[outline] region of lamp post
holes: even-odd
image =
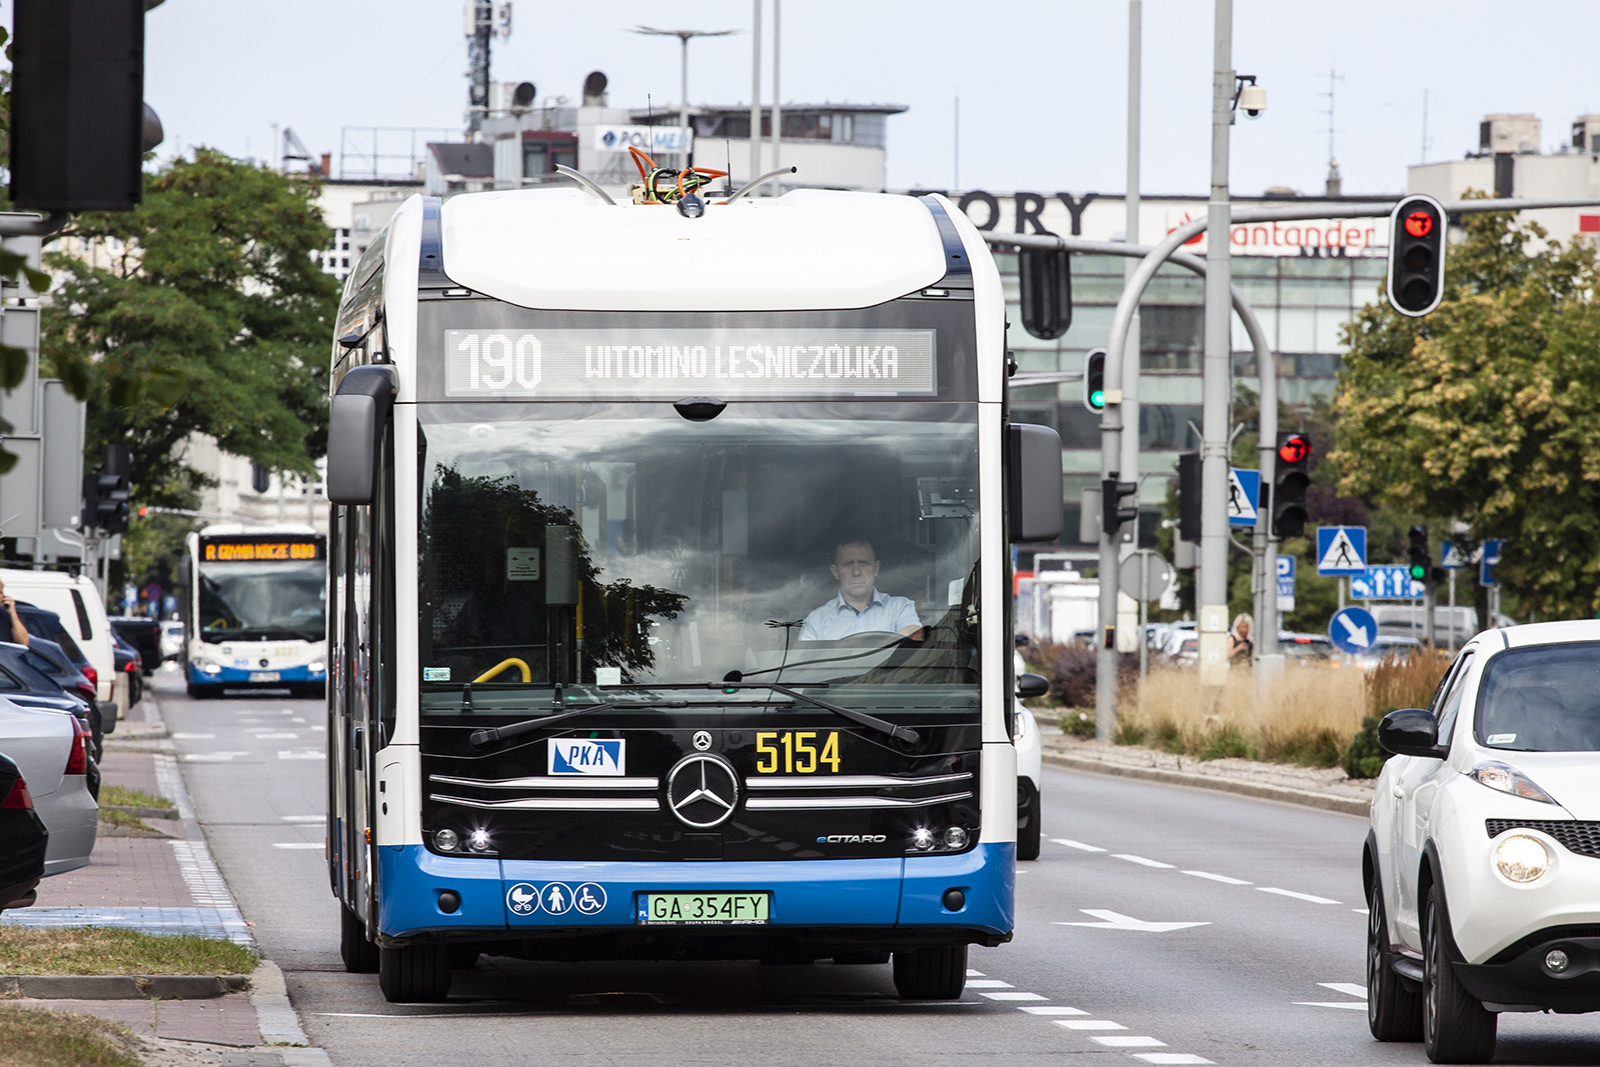
[[[689,167],[687,86],[688,46],[690,39],[697,37],[723,36],[737,33],[737,30],[706,31],[682,29],[666,30],[643,26],[637,26],[631,31],[645,35],[676,37],[680,39],[682,48],[680,88],[680,105],[679,126],[683,147],[680,167],[685,168]]]

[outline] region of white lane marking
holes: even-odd
[[[1351,910],[1356,913],[1364,915],[1369,915],[1371,911],[1367,908],[1352,908]]]
[[[204,841],[183,839],[170,841],[180,874],[189,889],[196,906],[237,910],[236,905]]]
[[[279,728],[274,726],[251,726],[244,728],[243,732],[249,734],[263,734],[271,732]]]
[[[1034,1001],[1042,1001],[1049,999],[1039,994],[1028,992],[980,992],[980,995],[988,999],[1005,1002]]]
[[[1228,885],[1243,886],[1253,885],[1249,881],[1197,870],[1183,870],[1183,874],[1213,881]]]
[[[1053,1016],[1057,1015],[1070,1016],[1082,1016],[1088,1013],[1080,1009],[1063,1006],[1022,1006],[1019,1010],[1032,1014],[1042,1016]]]
[[[277,757],[281,760],[320,760],[326,758],[324,753],[319,750],[278,750]]]
[[[1146,932],[1168,932],[1203,925],[1210,925],[1210,921],[1202,922],[1150,922],[1136,919],[1113,911],[1101,909],[1079,909],[1085,914],[1091,915],[1102,920],[1101,922],[1053,922],[1052,925],[1065,925],[1104,929],[1127,930]]]
[[[1159,869],[1173,869],[1174,865],[1131,854],[1113,854],[1113,857],[1144,866]]]
[[[314,725],[310,727],[311,732],[326,732],[326,727],[322,725]]]
[[[1085,1031],[1100,1031],[1123,1030],[1128,1029],[1121,1024],[1107,1020],[1059,1019],[1055,1021],[1056,1025],[1072,1030]]]
[[[1214,1062],[1197,1055],[1184,1053],[1133,1053],[1132,1057],[1153,1064],[1187,1065],[1192,1064],[1202,1065]]]
[[[291,723],[300,724],[304,724],[308,721],[303,717],[296,716],[291,718],[290,721]]]
[[[1257,887],[1258,891],[1284,896],[1318,904],[1338,904],[1341,902],[1327,898],[1273,887]]]
[[[272,733],[264,733],[256,735],[256,740],[299,740],[301,736],[297,733],[291,732],[276,732]]]
[[[320,843],[315,843],[298,842],[294,843],[275,843],[271,846],[276,849],[295,850],[299,850],[322,849],[324,846]]]
[[[179,740],[206,740],[215,739],[216,734],[210,733],[180,732],[176,732],[169,735],[172,739]]]
[[[1365,1000],[1367,996],[1367,989],[1365,985],[1353,983],[1333,982],[1317,983],[1325,988]]]
[[[969,978],[981,978],[985,976],[983,972],[973,969],[968,968],[965,975]]]
[[[1291,1002],[1296,1006],[1310,1006],[1339,1009],[1367,1010],[1367,1002],[1363,1001],[1328,1002]]]
[[[251,753],[243,751],[223,751],[221,752],[183,754],[182,759],[187,762],[229,762],[238,757],[251,755]]]
[[[965,987],[976,989],[986,988],[995,989],[1006,988],[1004,989],[1014,988],[1012,984],[1004,981],[993,979],[985,979],[977,981],[968,981]]]
[[[281,821],[296,823],[313,823],[325,821],[325,816],[317,815],[286,815],[280,817]]]
[[[1106,852],[1106,849],[1069,839],[1061,838],[1051,838],[1052,842],[1071,848],[1087,852],[1098,853]]]
[[[1167,1043],[1149,1036],[1109,1035],[1090,1035],[1091,1040],[1106,1047],[1121,1048],[1144,1048],[1167,1047]]]

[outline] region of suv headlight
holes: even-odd
[[[1013,739],[1014,743],[1020,743],[1027,734],[1027,715],[1020,708],[1015,710],[1013,721]]]
[[[1549,794],[1513,766],[1500,761],[1486,761],[1476,764],[1468,775],[1481,784],[1498,791],[1552,805],[1558,804]]]
[[[1550,868],[1552,858],[1546,846],[1538,839],[1525,834],[1513,834],[1502,839],[1497,845],[1494,852],[1494,862],[1500,873],[1510,881],[1521,884],[1531,883],[1544,876]]]

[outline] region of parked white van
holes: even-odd
[[[0,579],[7,595],[56,613],[97,672],[97,694],[100,700],[118,700],[120,713],[126,713],[126,695],[120,697],[114,692],[115,670],[110,627],[102,596],[90,577],[61,572],[17,569],[0,569]]]

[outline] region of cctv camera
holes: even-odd
[[[1265,90],[1257,85],[1251,84],[1243,87],[1239,94],[1238,105],[1251,118],[1258,117],[1267,107]]]

